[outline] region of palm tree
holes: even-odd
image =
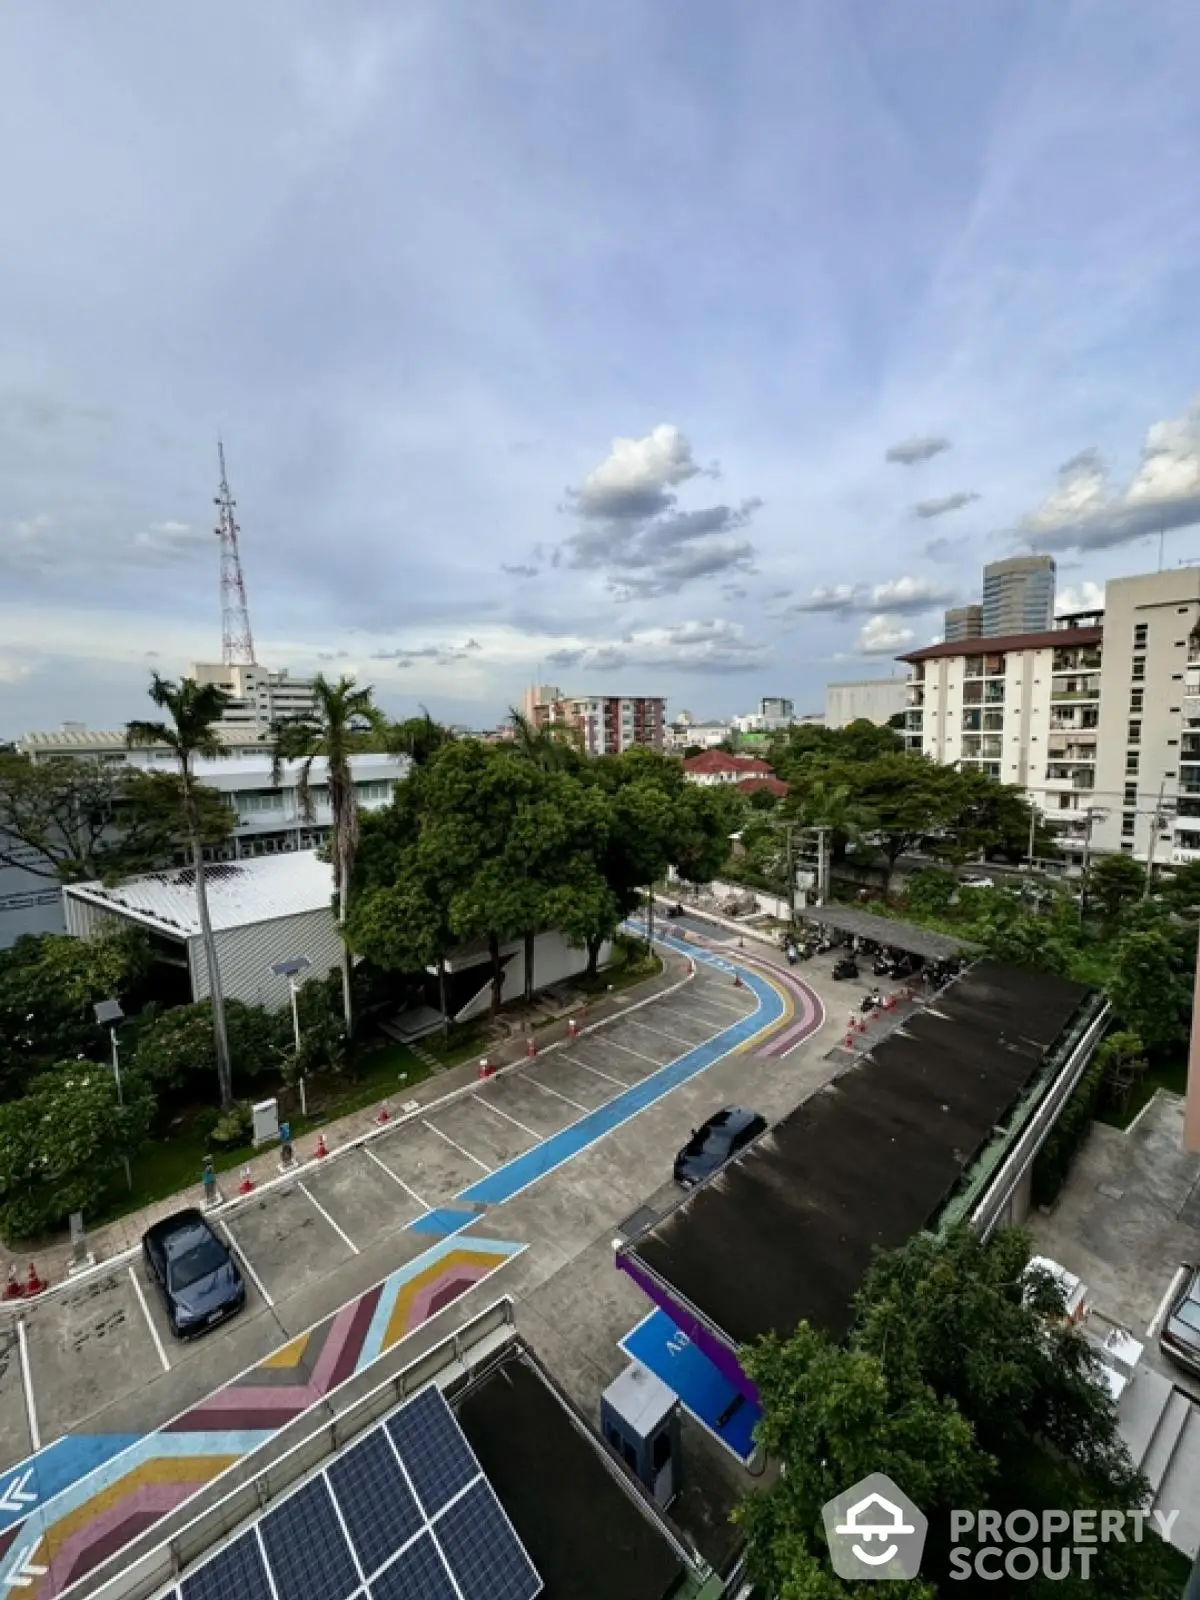
[[[515,707],[510,707],[508,723],[513,735],[513,742],[519,754],[531,760],[544,771],[561,771],[572,766],[582,743],[580,729],[571,724],[545,724],[539,727]]]
[[[343,945],[342,966],[344,1009],[347,1034],[353,1029],[353,1014],[350,952],[345,937],[350,887],[359,840],[359,813],[349,759],[368,735],[386,736],[387,720],[373,701],[372,687],[357,688],[355,678],[342,676],[335,685],[320,674],[313,683],[314,709],[310,714],[275,724],[273,729],[272,782],[278,787],[285,760],[301,761],[297,795],[303,819],[311,824],[316,818],[310,783],[312,764],[319,757],[327,762],[327,782],[332,821],[330,855]]]
[[[233,1103],[231,1058],[229,1050],[221,976],[208,907],[202,835],[194,773],[194,759],[223,757],[228,753],[215,732],[231,696],[216,684],[200,684],[188,677],[177,684],[153,672],[149,694],[155,705],[167,713],[170,721],[132,720],[126,726],[127,746],[165,745],[172,751],[179,770],[185,827],[192,858],[198,915],[208,972],[221,1109],[228,1110]]]
[[[387,735],[387,747],[390,751],[408,756],[415,767],[420,768],[428,764],[437,751],[452,739],[449,729],[435,721],[422,704],[419,715],[390,725]]]

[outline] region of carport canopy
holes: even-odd
[[[956,955],[972,952],[980,948],[967,940],[934,932],[914,924],[880,916],[858,908],[839,905],[805,908],[797,914],[805,921],[933,960],[944,960]]]

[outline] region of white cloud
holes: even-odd
[[[949,604],[958,596],[953,588],[926,577],[903,576],[873,585],[845,583],[815,588],[807,599],[799,602],[788,609],[793,613],[824,612],[846,616],[855,613],[875,613],[886,611],[895,613],[916,614]]]
[[[950,449],[950,442],[947,438],[937,435],[924,435],[914,437],[891,446],[886,452],[885,459],[890,462],[906,465],[913,465],[930,459],[937,454]]]
[[[619,437],[613,440],[609,455],[585,477],[579,489],[569,492],[578,512],[584,517],[612,519],[641,518],[665,511],[676,499],[669,491],[701,472],[693,458],[690,442],[677,426],[661,423],[641,438]]]
[[[1055,614],[1060,616],[1076,612],[1101,610],[1104,606],[1105,596],[1105,586],[1089,580],[1084,580],[1077,588],[1069,587],[1057,592],[1055,604]]]
[[[1060,468],[1057,485],[1042,504],[1018,524],[1018,531],[1034,548],[1096,550],[1120,545],[1151,535],[1200,523],[1200,403],[1195,403],[1183,416],[1154,423],[1147,431],[1138,470],[1124,490],[1112,491],[1106,466],[1096,450],[1083,451]]]
[[[872,655],[897,654],[912,644],[915,637],[914,631],[903,624],[903,619],[895,615],[879,614],[869,618],[860,631],[858,645],[860,653]]]
[[[211,534],[198,532],[190,524],[175,520],[166,520],[151,524],[133,537],[130,548],[133,555],[151,558],[169,558],[196,553],[203,548],[212,551]]]
[[[744,626],[724,619],[686,621],[657,628],[630,631],[615,641],[560,648],[544,657],[549,666],[580,671],[615,671],[628,668],[686,671],[737,672],[761,667],[770,659],[768,646],[748,640]]]

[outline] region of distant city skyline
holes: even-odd
[[[944,611],[975,599],[984,563],[1035,549],[1056,557],[1060,600],[1134,573],[1200,556],[1200,329],[1194,317],[1200,166],[1191,64],[1200,52],[1200,14],[1183,0],[1048,8],[1034,0],[879,6],[612,0],[601,27],[579,0],[517,12],[417,0],[395,15],[361,1],[269,7],[40,6],[17,0],[2,22],[0,129],[22,153],[0,222],[0,284],[10,313],[0,371],[0,738],[78,718],[103,727],[144,712],[148,674],[220,659],[216,438],[224,438],[258,658],[267,667],[357,674],[390,712],[494,726],[536,672],[580,694],[656,695],[716,717],[744,711],[767,692],[819,710],[826,681],[890,675],[893,657],[939,636]]]

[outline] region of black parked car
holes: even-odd
[[[162,1291],[172,1332],[181,1338],[200,1333],[239,1311],[245,1303],[245,1283],[231,1253],[199,1210],[192,1208],[174,1214],[153,1225],[143,1236],[143,1251],[148,1274]]]
[[[753,1140],[766,1130],[767,1122],[759,1113],[743,1108],[727,1108],[716,1113],[694,1131],[688,1143],[677,1155],[674,1165],[674,1180],[685,1188],[693,1186],[716,1171]]]

